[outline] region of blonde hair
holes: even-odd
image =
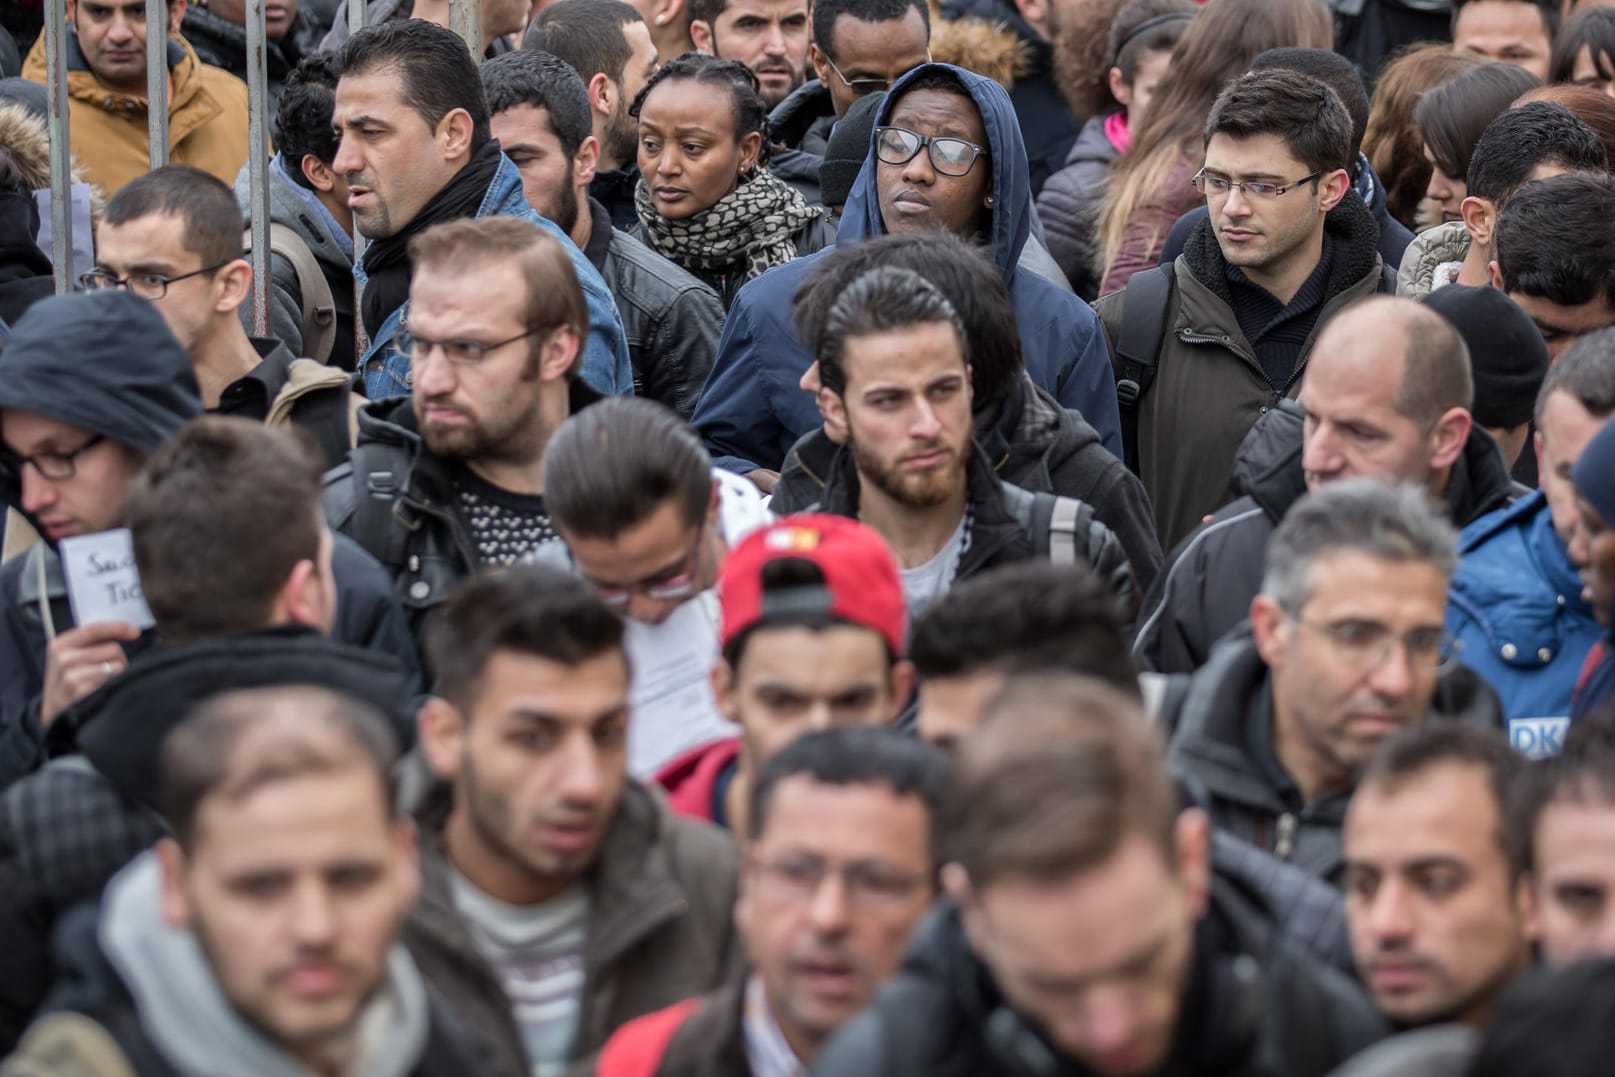
[[[1212,0],[1189,27],[1173,51],[1170,67],[1173,76],[1162,85],[1144,112],[1131,118],[1133,148],[1116,162],[1098,225],[1100,261],[1095,268],[1102,276],[1120,252],[1125,231],[1137,212],[1160,194],[1170,174],[1184,161],[1204,162],[1204,121],[1224,86],[1248,70],[1256,56],[1270,49],[1288,46],[1333,49],[1333,20],[1323,0]],[[1162,241],[1165,232],[1159,229],[1150,236],[1152,246]]]

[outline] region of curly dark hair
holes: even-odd
[[[661,65],[632,102],[628,114],[637,121],[647,97],[660,85],[669,81],[685,80],[727,88],[730,94],[737,141],[754,132],[761,134],[762,148],[758,162],[759,166],[767,164],[772,139],[767,107],[760,96],[758,80],[751,70],[742,63],[695,52],[688,52]]]

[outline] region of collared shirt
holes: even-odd
[[[743,999],[742,1028],[748,1064],[752,1077],[806,1077],[808,1069],[795,1055],[772,1013],[760,978],[754,974],[748,980]]]

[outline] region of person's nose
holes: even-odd
[[[344,131],[339,140],[337,151],[331,163],[332,170],[339,175],[346,177],[361,172],[364,165],[362,155],[358,152],[357,141]]]
[[[1394,949],[1413,936],[1413,920],[1404,888],[1394,879],[1386,879],[1376,888],[1366,913],[1368,927],[1375,942],[1382,948]]]
[[[933,184],[936,180],[936,174],[930,160],[929,153],[929,145],[921,147],[917,153],[904,165],[902,173],[904,180],[912,184],[926,186]]]
[[[909,432],[912,439],[923,441],[930,441],[936,439],[942,431],[942,423],[933,406],[923,396],[918,399],[914,416]]]
[[[47,479],[31,464],[25,464],[20,469],[22,509],[26,512],[35,513],[56,503],[59,493],[55,483]]]

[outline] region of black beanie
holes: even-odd
[[[1454,326],[1464,340],[1470,355],[1474,390],[1472,413],[1477,424],[1489,429],[1512,429],[1527,423],[1532,416],[1536,396],[1550,364],[1541,334],[1528,316],[1498,288],[1452,284],[1436,289],[1427,296],[1424,303]]]
[[[870,94],[859,99],[832,128],[819,171],[822,204],[833,207],[844,204],[870,152],[876,113],[885,96],[884,92]]]

